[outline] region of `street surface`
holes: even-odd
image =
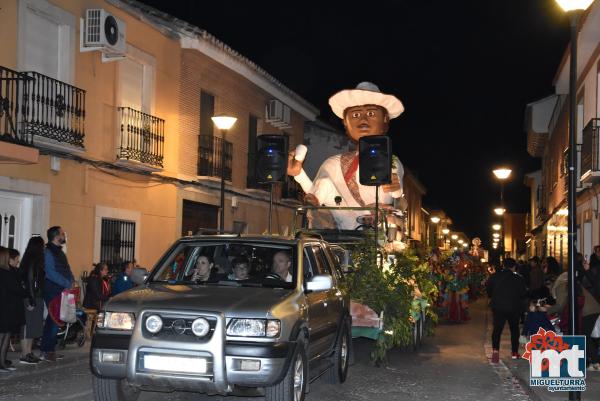
[[[435,337],[427,338],[423,347],[418,353],[407,350],[393,350],[386,367],[374,367],[369,361],[370,341],[361,339],[355,341],[356,363],[351,367],[347,382],[341,386],[332,386],[318,380],[311,385],[311,390],[306,399],[310,401],[351,401],[368,400],[387,401],[410,400],[478,400],[499,400],[506,401],[566,399],[566,394],[551,394],[544,390],[530,391],[524,384],[528,378],[528,365],[526,360],[511,361],[507,326],[505,331],[501,351],[504,362],[495,368],[489,363],[485,353],[489,346],[489,320],[484,299],[471,306],[472,321],[459,325],[440,324],[437,328]],[[65,359],[55,364],[44,363],[37,366],[19,366],[16,372],[0,376],[0,400],[30,401],[39,400],[57,400],[92,401],[91,378],[88,365],[87,348],[79,349],[71,344],[65,352]],[[143,393],[139,401],[166,401],[229,400],[238,401],[261,400],[261,398],[225,397],[216,396],[210,397],[181,392],[177,393]],[[582,399],[600,400],[600,373],[588,373],[588,390]],[[16,353],[9,356],[16,362]]]

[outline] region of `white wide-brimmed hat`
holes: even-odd
[[[387,110],[390,119],[396,118],[404,111],[404,107],[402,103],[399,99],[392,95],[382,93],[376,85],[370,82],[362,82],[357,85],[356,89],[349,89],[340,91],[330,97],[329,104],[336,115],[343,120],[344,116],[344,110],[350,107],[371,104],[383,107]]]

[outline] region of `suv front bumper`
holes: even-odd
[[[225,341],[225,317],[214,313],[201,313],[218,319],[215,329],[210,339],[204,342],[186,342],[152,338],[144,334],[138,323],[131,337],[127,336],[97,332],[92,343],[90,362],[92,371],[96,376],[117,379],[126,378],[130,384],[142,389],[164,391],[180,390],[224,394],[232,393],[235,386],[250,387],[262,387],[274,385],[283,378],[296,346],[296,342],[285,342],[267,343],[247,341]],[[206,359],[208,368],[205,374],[193,374],[145,369],[144,361],[145,355]],[[120,353],[121,357],[118,362],[105,360],[102,354]]]

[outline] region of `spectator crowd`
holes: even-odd
[[[73,294],[81,294],[80,285],[74,276],[63,248],[66,242],[65,231],[57,225],[47,229],[47,244],[40,235],[30,239],[22,256],[18,250],[0,246],[0,375],[16,370],[16,364],[7,358],[7,353],[12,341],[18,338],[20,343],[20,364],[37,364],[43,361],[54,362],[63,358],[56,351],[58,332],[65,324],[60,318],[61,298],[65,290],[74,290]],[[131,275],[137,263],[133,260],[121,263],[119,274],[111,274],[108,264],[103,262],[96,264],[89,275],[84,275],[82,281],[85,288],[82,306],[87,316],[85,332],[86,338],[90,337],[97,312],[109,298],[133,287]],[[33,352],[35,341],[39,342],[39,356]]]

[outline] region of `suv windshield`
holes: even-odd
[[[174,249],[160,266],[153,271],[150,282],[235,286],[261,286],[291,288],[295,288],[296,272],[295,254],[293,246],[236,241],[224,243],[206,242],[181,244]]]

